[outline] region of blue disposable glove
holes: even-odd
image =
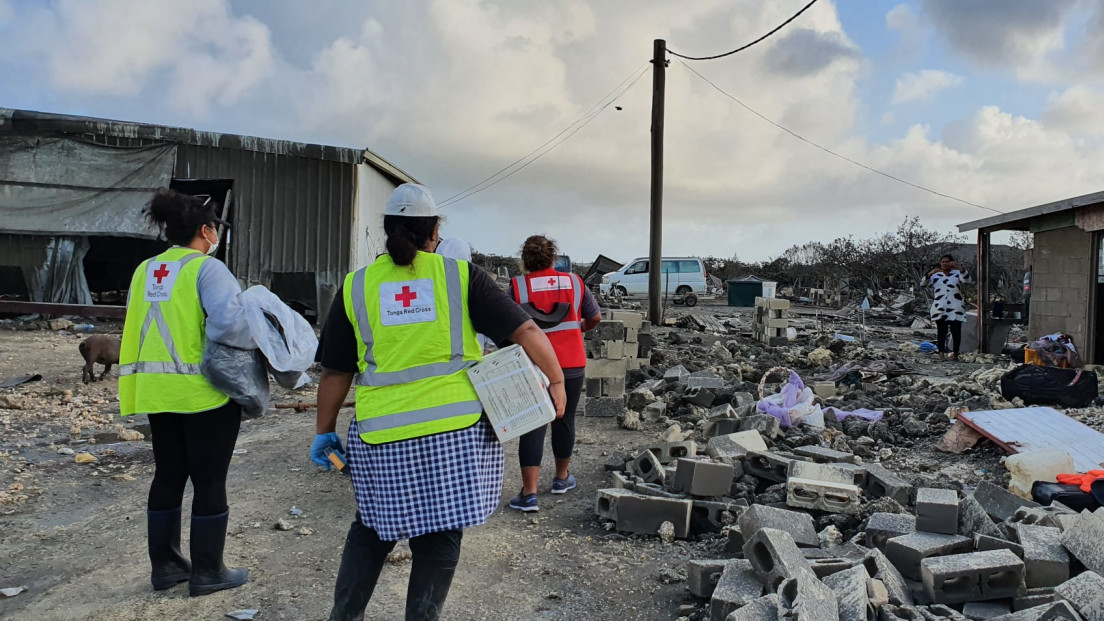
[[[326,454],[326,449],[333,449],[344,453],[343,448],[339,436],[333,432],[323,434],[318,434],[312,443],[310,452],[310,456],[313,462],[321,466],[324,466],[326,470],[330,470],[332,465]]]

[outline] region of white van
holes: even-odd
[[[701,259],[692,257],[664,257],[662,260],[661,289],[668,294],[681,296],[691,293],[702,295],[707,294],[707,280],[704,265]],[[603,294],[609,294],[611,290],[621,295],[647,295],[649,280],[649,258],[639,258],[629,262],[619,270],[602,277],[600,289]]]

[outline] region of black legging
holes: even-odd
[[[181,507],[186,482],[191,478],[194,492],[192,514],[198,516],[212,516],[227,512],[226,477],[241,423],[240,407],[232,401],[225,406],[196,414],[162,413],[149,415],[155,463],[155,475],[149,492],[148,509],[154,511],[170,510]]]
[[[941,354],[947,352],[946,341],[949,330],[952,339],[953,347],[953,354],[957,356],[959,353],[961,339],[962,321],[953,321],[944,319],[936,320],[937,330],[937,342],[938,350]]]
[[[575,413],[586,382],[585,377],[565,379],[566,403],[564,417],[551,421],[552,433],[551,443],[555,459],[571,459],[575,441]],[[519,458],[521,467],[540,466],[543,458],[543,450],[547,424],[522,436],[519,442]]]

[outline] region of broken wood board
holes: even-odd
[[[1059,449],[1070,453],[1078,473],[1099,469],[1104,462],[1104,435],[1052,408],[1045,407],[1024,408],[960,413],[959,419],[996,443],[1009,453],[1022,453],[1049,448]]]

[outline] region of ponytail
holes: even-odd
[[[214,212],[199,198],[177,192],[167,188],[159,188],[143,211],[148,221],[162,230],[166,239],[174,244],[184,246],[190,244],[203,226],[215,223]]]
[[[387,237],[386,248],[393,262],[399,266],[407,266],[412,265],[418,251],[422,250],[433,235],[439,221],[439,216],[418,217],[398,216],[389,215],[384,217],[384,230]]]

